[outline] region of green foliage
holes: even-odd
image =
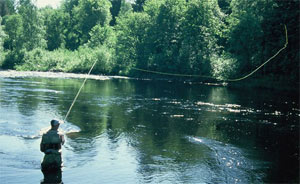
[[[286,1],[276,0],[202,0],[138,0],[134,1],[120,0],[64,0],[60,9],[45,8],[38,10],[30,0],[20,0],[18,6],[13,6],[17,0],[2,0],[0,4],[1,15],[6,15],[3,19],[4,26],[0,26],[0,60],[5,56],[3,63],[4,68],[16,68],[20,70],[30,70],[76,72],[87,72],[94,61],[98,62],[94,72],[103,74],[114,73],[139,76],[144,73],[134,71],[133,67],[163,72],[212,76],[221,79],[240,77],[252,71],[272,56],[283,46],[285,42],[283,24],[287,25],[289,41],[288,47],[270,63],[256,73],[260,77],[271,75],[278,77],[287,77],[295,81],[299,81],[299,1],[295,0]]]
[[[16,49],[12,50],[8,50],[5,56],[5,58],[3,62],[2,67],[4,69],[16,69],[14,68],[20,64],[22,64],[24,56],[24,55],[26,51],[25,49]]]
[[[116,36],[114,31],[112,27],[110,26],[106,26],[102,27],[101,25],[95,25],[97,26],[93,27],[89,34],[90,34],[90,38],[91,37],[87,44],[88,47],[93,48],[98,47],[104,45],[109,48],[113,49],[115,47],[116,41]]]
[[[226,14],[230,14],[231,12],[230,4],[232,0],[218,0],[218,4],[222,12],[224,12]]]
[[[120,10],[119,13],[119,17],[124,16],[126,16],[126,14],[132,12],[132,7],[130,3],[129,3],[125,0],[121,0]]]
[[[220,51],[219,45],[217,44],[218,40],[221,36],[221,28],[225,26],[222,24],[222,20],[223,16],[218,7],[216,0],[206,1],[200,3],[196,0],[191,0],[188,4],[187,10],[185,14],[183,33],[183,37],[181,53],[181,60],[186,61],[184,66],[186,67],[189,72],[193,72],[194,74],[209,75],[212,69],[211,62],[212,57],[216,57]]]
[[[153,58],[153,62],[157,64],[162,71],[167,71],[172,73],[177,72],[180,67],[180,63],[181,63],[179,55],[182,43],[183,25],[184,15],[186,11],[186,4],[185,0],[175,0],[177,1],[170,0],[166,0],[160,7],[157,16],[154,17],[155,24],[151,28],[151,32],[155,33],[151,39],[154,43]]]
[[[15,13],[14,5],[15,1],[16,0],[1,0],[0,3],[0,17],[4,17],[6,15],[10,15],[14,13]]]
[[[112,19],[111,12],[110,14],[111,3],[107,0],[68,0],[63,3],[62,7],[62,11],[65,13],[64,18],[64,27],[65,45],[67,49],[75,50],[89,41],[90,37],[90,32],[92,28],[98,24],[102,26],[107,26]]]
[[[254,2],[244,0],[242,1],[232,0],[231,4],[232,10],[232,14],[228,18],[229,26],[227,47],[229,52],[233,54],[237,58],[239,62],[239,68],[240,74],[248,73],[252,70],[256,68],[261,62],[261,52],[263,44],[263,37],[264,37],[261,25],[262,16],[264,11],[263,7],[267,7],[267,2],[262,0],[258,0]]]
[[[300,26],[299,21],[300,13],[299,9],[300,5],[300,1],[296,0],[284,1],[277,0],[273,0],[269,5],[267,11],[264,12],[264,18],[262,21],[262,29],[264,34],[262,54],[262,59],[269,58],[277,50],[283,46],[285,42],[284,31],[284,25],[288,26],[287,27],[288,35],[288,39],[289,43],[287,48],[283,54],[280,54],[274,61],[264,68],[264,74],[269,75],[276,74],[278,78],[283,78],[287,77],[290,81],[299,82],[299,64],[300,59],[299,55],[300,45],[299,34]]]
[[[85,47],[81,47],[76,51],[69,51],[65,49],[60,49],[52,51],[47,51],[43,49],[39,48],[34,49],[31,51],[25,53],[24,59],[24,63],[16,67],[17,70],[45,71],[75,72],[83,73],[87,73],[95,61],[98,61],[94,69],[94,73],[108,73],[111,71],[113,63],[113,55],[109,51],[109,50],[104,47],[95,48],[93,49]]]
[[[78,53],[81,57],[81,61],[78,66],[75,67],[75,71],[78,70],[84,70],[81,72],[87,73],[90,68],[95,61],[97,62],[95,66],[94,71],[93,73],[104,74],[108,74],[111,72],[114,65],[114,55],[112,51],[106,47],[105,46],[101,46],[96,48],[92,49],[85,47],[81,47],[78,51]]]
[[[89,39],[89,33],[94,26],[98,24],[102,26],[108,25],[112,18],[110,13],[111,3],[107,0],[79,0],[79,4],[73,8],[72,12],[77,23],[74,28],[77,29],[79,33],[79,36],[80,44],[82,44],[86,43]]]
[[[144,12],[148,14],[148,15],[154,19],[159,13],[161,5],[166,1],[164,0],[149,0],[147,1],[146,1],[144,6],[143,9],[144,7]]]
[[[3,28],[2,24],[1,26],[2,20],[1,15],[0,17],[0,68],[1,66],[5,56],[4,49],[3,47],[4,41],[7,36],[4,31]]]
[[[261,55],[260,51],[261,49],[263,39],[263,35],[260,24],[255,21],[255,17],[251,16],[253,15],[246,15],[242,16],[244,17],[239,21],[239,23],[232,28],[229,34],[230,34],[228,41],[229,47],[229,52],[231,52],[240,62],[240,67],[239,69],[240,73],[247,73],[247,71],[250,71],[256,68],[259,64]]]
[[[0,15],[0,51],[3,51],[3,47],[4,41],[6,37],[6,35],[3,29],[4,27],[2,24],[2,18]]]
[[[80,45],[79,35],[79,31],[77,30],[78,26],[76,26],[78,22],[77,21],[74,16],[73,11],[74,8],[79,5],[79,0],[64,0],[62,3],[62,7],[61,9],[66,15],[64,19],[65,25],[64,24],[65,29],[64,30],[65,42],[65,46],[67,49],[76,50]]]
[[[78,6],[79,2],[79,0],[65,0],[63,1],[62,2],[62,10],[66,13],[70,14],[70,16],[73,16],[72,13],[73,8],[77,6]]]
[[[133,3],[133,8],[135,12],[139,12],[143,11],[143,7],[145,3],[146,0],[135,0],[134,5]]]
[[[225,26],[222,23],[223,15],[217,7],[217,1],[204,1],[200,3],[196,0],[192,0],[188,2],[184,0],[148,0],[144,6],[144,12],[140,13],[133,13],[123,18],[118,19],[116,29],[118,34],[116,51],[118,59],[118,63],[124,63],[127,67],[134,66],[141,68],[166,72],[173,73],[194,74],[209,75],[211,71],[211,56],[220,53],[220,48],[217,44],[218,38],[222,36],[221,28]]]
[[[46,42],[44,38],[45,34],[45,30],[42,18],[38,11],[37,12],[37,7],[30,1],[32,0],[20,0],[19,3],[20,5],[18,9],[19,14],[22,18],[22,23],[23,29],[22,40],[24,44],[25,49],[29,51],[35,48],[45,48],[46,46]]]
[[[51,51],[65,46],[65,42],[66,38],[65,33],[66,25],[68,25],[68,14],[63,12],[62,10],[58,10],[51,8],[47,7],[43,9],[42,8],[41,13],[44,19],[44,23],[46,32],[47,48],[47,49]]]
[[[123,16],[127,13],[132,11],[132,7],[131,3],[130,3],[126,0],[108,0],[111,2],[112,6],[110,9],[111,14],[112,16],[112,20],[110,21],[110,25],[113,26],[117,23],[116,22],[117,17]]]
[[[112,15],[112,19],[110,23],[111,26],[114,26],[116,23],[116,19],[118,16],[120,9],[122,0],[108,0],[111,2],[112,6],[110,9],[111,15]]]
[[[117,19],[116,31],[117,35],[116,52],[117,62],[122,67],[121,74],[128,74],[130,67],[137,65],[137,61],[144,61],[147,51],[150,48],[146,46],[145,41],[147,37],[147,28],[150,22],[150,18],[144,13],[128,13],[128,14]]]
[[[23,49],[23,43],[22,39],[23,35],[23,25],[22,27],[23,21],[22,16],[18,14],[13,14],[15,15],[5,16],[4,19],[5,28],[4,29],[6,33],[8,36],[5,40],[5,41],[4,45],[6,49],[13,50],[15,49],[20,50],[22,47]]]
[[[4,30],[7,36],[5,37],[4,42],[4,47],[7,51],[8,50],[5,56],[4,60],[2,64],[2,68],[9,69],[13,69],[15,65],[21,63],[25,52],[23,48],[24,43],[22,39],[23,37],[23,28],[22,23],[23,21],[21,16],[17,14],[13,14],[15,15],[5,16],[4,19],[4,23],[5,25]]]
[[[237,71],[239,63],[237,61],[233,56],[228,53],[225,52],[220,55],[213,55],[211,58],[211,62],[212,74],[216,79],[223,80],[236,77],[235,75]]]
[[[289,44],[285,52],[279,55],[269,64],[263,67],[265,68],[259,71],[259,75],[287,76],[294,81],[299,81],[299,51],[299,38],[299,23],[296,23],[300,16],[297,7],[299,7],[299,1],[288,1],[272,0],[268,1],[260,0],[253,1],[241,0],[232,0],[231,5],[230,4],[232,12],[227,18],[228,26],[227,33],[227,45],[225,46],[226,50],[232,54],[238,61],[239,66],[236,71],[239,71],[240,76],[251,71],[260,65],[276,53],[285,44],[284,23],[287,27],[289,36]]]

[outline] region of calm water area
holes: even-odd
[[[206,183],[210,184],[257,183],[299,183],[299,93],[257,89],[233,89],[228,87],[178,82],[126,79],[90,80],[85,85],[67,120],[60,128],[66,133],[66,143],[62,149],[64,164],[62,175],[62,181],[67,184],[79,184],[86,183],[90,184],[147,183]],[[0,183],[7,184],[27,183],[29,184],[40,183],[44,178],[39,166],[43,156],[39,149],[41,138],[41,130],[48,127],[51,119],[63,119],[84,79],[24,77],[20,78],[1,77],[0,85]]]

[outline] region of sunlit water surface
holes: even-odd
[[[70,115],[67,120],[61,127],[66,133],[66,143],[63,149],[64,166],[62,176],[63,183],[87,183],[193,183],[254,183],[299,182],[299,99],[298,94],[253,89],[249,90],[239,90],[223,87],[161,81],[132,80],[126,79],[88,80]],[[0,78],[0,183],[38,183],[44,178],[40,169],[40,162],[43,156],[39,149],[39,144],[41,140],[41,131],[49,126],[49,121],[54,118],[63,119],[83,79],[11,78]]]

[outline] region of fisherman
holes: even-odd
[[[57,120],[51,120],[50,125],[51,123],[51,129],[47,131],[47,132],[43,134],[42,139],[40,146],[40,151],[45,153],[45,155],[41,164],[42,170],[43,172],[50,171],[56,171],[61,169],[62,165],[62,163],[61,148],[65,141],[64,136],[58,129],[60,124],[61,123]]]

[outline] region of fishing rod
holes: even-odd
[[[72,109],[72,108],[74,105],[80,93],[86,82],[88,77],[93,69],[97,62],[97,59],[93,64],[85,78],[75,97],[71,105],[70,106],[68,111],[63,121],[65,121],[69,115]]]

